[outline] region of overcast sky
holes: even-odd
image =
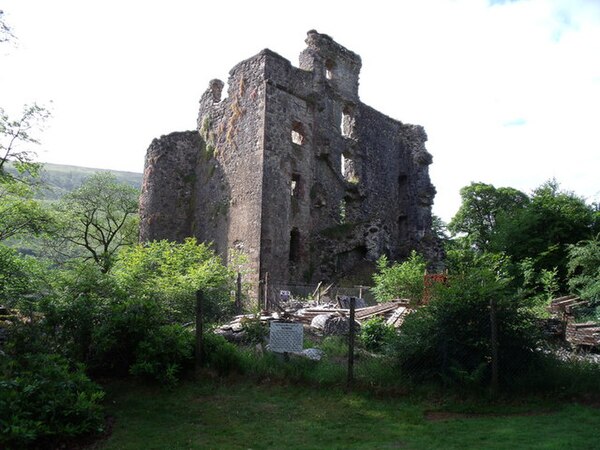
[[[154,136],[195,128],[199,98],[212,78],[227,79],[228,71],[237,63],[268,47],[297,65],[308,29],[328,34],[338,42],[359,54],[363,62],[359,93],[362,101],[399,121],[424,125],[429,137],[427,146],[435,160],[429,172],[437,189],[434,212],[449,221],[460,204],[459,189],[474,180],[530,191],[553,176],[563,187],[593,201],[600,201],[600,0],[401,0],[397,1],[305,0],[300,2],[232,0],[226,2],[127,0],[5,0],[0,7],[18,39],[17,45],[0,47],[0,106],[15,114],[27,102],[52,103],[53,114],[38,149],[39,161],[142,172],[145,152]]]

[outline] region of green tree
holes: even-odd
[[[36,308],[35,304],[39,299],[48,286],[47,273],[47,267],[43,262],[32,257],[20,255],[17,251],[0,243],[0,304],[12,308],[19,308],[24,311],[31,311]]]
[[[568,246],[589,238],[595,233],[596,215],[593,207],[571,192],[561,190],[557,180],[550,180],[534,190],[526,207],[518,209],[509,215],[505,214],[500,215],[492,241],[489,247],[492,251],[505,252],[516,262],[529,258],[533,259],[535,269],[540,272],[544,270],[553,271],[556,267],[559,281],[564,290],[565,286]]]
[[[448,251],[449,280],[447,284],[438,284],[431,301],[406,318],[394,350],[400,366],[408,376],[418,380],[435,380],[450,384],[464,385],[468,387],[487,386],[490,378],[492,348],[491,337],[490,302],[495,302],[497,312],[500,379],[506,383],[519,374],[528,371],[535,357],[534,350],[538,343],[538,333],[532,316],[514,300],[514,292],[511,288],[505,257],[488,253],[482,253],[471,250]]]
[[[509,217],[517,211],[526,206],[529,200],[526,194],[513,188],[507,187],[497,188],[490,184],[480,183],[472,183],[460,190],[462,202],[458,211],[448,225],[449,230],[454,234],[464,233],[467,243],[482,251],[489,249],[490,242],[495,231],[499,215],[501,214],[505,217]]]
[[[575,245],[568,246],[568,263],[567,265],[569,277],[568,283],[571,290],[590,302],[592,307],[600,307],[600,239],[600,234],[591,239],[582,241]],[[600,313],[600,308],[597,311]]]
[[[415,303],[421,302],[423,296],[424,286],[424,276],[426,269],[426,263],[424,259],[414,251],[413,251],[407,260],[401,263],[397,263],[390,265],[386,256],[382,256],[377,262],[378,272],[373,275],[373,279],[375,283],[373,290],[374,295],[378,301],[387,301],[396,298],[406,298]]]
[[[34,104],[30,105],[25,105],[21,114],[17,119],[12,119],[5,113],[4,109],[0,107],[0,177],[2,180],[9,179],[15,180],[15,176],[12,175],[6,170],[10,162],[19,174],[28,173],[35,176],[39,173],[40,164],[34,162],[36,154],[31,145],[39,145],[40,142],[37,136],[43,129],[45,123],[50,116],[50,111],[45,107]]]
[[[30,146],[40,144],[36,135],[43,128],[43,124],[50,114],[47,109],[34,104],[25,107],[20,117],[16,120],[12,119],[0,107],[0,240],[5,240],[14,236],[27,233],[38,234],[46,230],[52,222],[51,215],[34,197],[35,182],[39,174],[40,164],[33,161],[35,153]],[[6,170],[11,166],[15,171]]]
[[[206,319],[210,321],[222,317],[231,311],[232,304],[229,291],[233,285],[234,275],[223,263],[220,257],[208,246],[202,243],[198,244],[194,238],[188,238],[181,244],[164,240],[140,244],[126,248],[121,251],[113,269],[112,274],[119,285],[128,292],[130,297],[151,299],[165,308],[165,314],[171,321],[184,322],[193,320],[194,316],[195,295],[197,290],[204,290],[206,301],[204,311]]]
[[[440,217],[434,214],[432,217],[432,230],[433,234],[438,241],[444,245],[448,243],[450,239],[449,231],[448,228],[448,224]]]
[[[71,256],[79,255],[92,260],[99,266],[104,273],[108,272],[112,266],[117,252],[121,247],[132,245],[137,241],[137,224],[138,192],[135,188],[117,181],[113,174],[99,172],[90,177],[81,187],[65,195],[57,205],[57,210],[61,225],[53,232],[58,239],[59,246],[54,248],[64,255]]]

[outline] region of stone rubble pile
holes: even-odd
[[[230,342],[243,343],[247,336],[247,327],[253,322],[259,322],[267,328],[271,321],[282,321],[302,323],[307,331],[325,336],[338,335],[347,335],[349,331],[349,318],[350,310],[339,305],[349,305],[344,298],[339,298],[337,303],[330,302],[324,303],[291,301],[281,304],[281,312],[267,312],[263,311],[259,314],[236,315],[233,320],[215,329],[215,333],[220,334]],[[367,307],[362,298],[355,303],[360,306],[355,309],[355,329],[359,332],[363,322],[374,317],[382,317],[388,325],[398,328],[402,325],[404,319],[411,311],[408,300],[396,300]]]

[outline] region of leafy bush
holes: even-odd
[[[535,358],[535,349],[539,341],[539,332],[532,316],[515,301],[508,289],[509,281],[505,273],[502,259],[492,255],[475,256],[471,263],[465,265],[471,256],[449,254],[450,258],[455,257],[449,266],[455,270],[450,276],[448,285],[439,285],[431,302],[406,318],[394,349],[397,360],[403,372],[417,380],[436,380],[455,385],[484,385],[489,378],[492,351],[491,340],[490,299],[495,301],[498,332],[500,378],[507,381],[528,369]]]
[[[18,251],[0,244],[0,304],[12,308],[18,308],[24,311],[31,311],[35,309],[37,300],[41,297],[41,292],[47,289],[46,277],[47,269],[43,263],[32,257],[19,255]]]
[[[140,343],[157,330],[164,322],[162,308],[153,299],[145,299],[133,298],[124,302],[111,305],[109,313],[101,324],[93,330],[89,361],[90,370],[101,373],[126,374],[136,359],[136,352]]]
[[[386,324],[385,318],[380,317],[373,317],[362,324],[360,339],[367,350],[375,352],[379,352],[380,351],[393,341],[396,334],[394,328]]]
[[[241,322],[243,327],[242,329],[245,334],[244,341],[249,344],[260,344],[264,343],[265,339],[269,332],[267,327],[261,322],[259,317],[255,317],[253,318],[243,318]]]
[[[102,431],[103,415],[100,403],[104,394],[101,389],[87,378],[81,366],[71,367],[67,360],[57,355],[37,354],[29,354],[17,359],[6,356],[0,356],[0,425],[0,446],[4,445],[8,448],[40,445],[50,449],[49,442]]]
[[[130,367],[130,371],[133,375],[144,376],[169,386],[174,386],[177,382],[182,371],[190,366],[193,360],[194,348],[194,335],[187,329],[180,325],[165,325],[150,331],[144,339],[139,343],[135,353],[135,363]]]
[[[195,239],[189,238],[183,243],[177,243],[164,240],[142,244],[122,250],[112,270],[116,282],[132,297],[151,299],[165,308],[165,318],[167,322],[190,322],[195,316],[195,296],[197,290],[202,290],[205,294],[204,315],[207,322],[215,321],[227,315],[232,311],[233,303],[230,296],[230,290],[234,277],[221,260],[209,246],[197,243]]]
[[[552,270],[542,269],[538,272],[535,268],[535,261],[530,258],[526,258],[517,264],[518,269],[522,278],[521,284],[518,289],[520,298],[521,297],[525,305],[536,317],[546,318],[550,316],[548,309],[551,300],[557,296],[559,287],[558,278],[558,272],[556,268]]]
[[[204,363],[208,368],[216,371],[220,375],[226,375],[230,373],[243,370],[243,355],[234,344],[230,343],[223,337],[212,332],[208,332],[203,335],[203,343]]]
[[[91,363],[91,358],[95,351],[94,334],[111,320],[114,305],[122,301],[124,294],[118,290],[116,285],[109,275],[102,273],[97,265],[93,264],[80,263],[70,265],[66,270],[54,270],[53,290],[40,303],[40,310],[44,318],[45,327],[49,338],[56,346],[57,351],[69,358],[87,364]]]
[[[567,265],[570,278],[568,283],[571,290],[578,293],[581,298],[588,301],[592,309],[595,309],[596,318],[600,320],[600,234],[593,239],[581,242],[576,245],[571,245],[568,250],[569,260]]]
[[[396,263],[390,266],[387,258],[384,254],[377,262],[378,272],[373,277],[375,285],[372,290],[377,300],[381,302],[390,300],[396,298],[405,298],[409,299],[413,302],[418,303],[422,300],[424,288],[424,275],[426,267],[425,260],[419,255],[413,251],[407,260],[401,263]]]

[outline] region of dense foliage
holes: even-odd
[[[138,192],[135,188],[117,182],[113,174],[100,172],[87,179],[81,187],[65,195],[56,206],[58,213],[57,219],[58,225],[52,237],[56,249],[64,255],[72,258],[80,255],[95,262],[103,272],[109,272],[120,248],[134,244],[137,240],[137,224]]]
[[[41,353],[34,354],[28,353],[19,356],[0,355],[0,446],[8,448],[29,448],[34,445],[46,448],[52,442],[63,440],[80,435],[102,431],[104,424],[104,415],[100,403],[104,395],[102,390],[85,375],[82,365],[74,365],[61,356]]]
[[[395,336],[395,329],[387,324],[384,318],[380,317],[374,317],[362,323],[360,334],[360,340],[361,342],[367,350],[375,352],[380,352],[386,348],[387,346],[391,344]]]
[[[64,266],[49,268],[32,257],[22,256],[10,248],[0,246],[0,302],[9,308],[12,326],[0,330],[7,341],[2,347],[0,366],[2,378],[8,380],[0,386],[0,411],[7,412],[6,406],[15,413],[0,416],[4,441],[16,446],[52,444],[59,440],[99,430],[103,419],[99,404],[102,396],[101,390],[87,379],[84,369],[91,375],[125,376],[129,374],[157,381],[164,386],[173,386],[191,368],[194,345],[194,332],[183,323],[193,321],[196,289],[205,290],[205,320],[212,321],[231,310],[230,288],[233,277],[211,249],[192,240],[182,243],[156,242],[135,246],[120,252],[112,271],[106,272],[95,263],[75,260]],[[229,366],[227,354],[219,350],[206,361],[218,368]]]
[[[579,295],[583,299],[588,301],[590,310],[588,311],[596,320],[600,320],[600,235],[597,235],[595,238],[583,241],[569,247],[569,255],[568,268],[570,277],[569,280],[569,286],[571,290]]]
[[[426,267],[426,263],[422,256],[413,251],[407,260],[398,264],[390,264],[386,256],[382,256],[377,262],[378,271],[373,277],[375,284],[372,290],[375,296],[378,301],[386,301],[397,298],[401,298],[408,299],[415,303],[421,302],[424,288],[423,283],[423,277]]]
[[[495,238],[491,245],[491,250],[505,252],[515,261],[521,261],[526,258],[532,258],[538,270],[552,270],[556,267],[563,290],[566,286],[568,246],[592,237],[597,230],[598,225],[597,216],[592,206],[586,204],[584,200],[572,193],[560,190],[557,181],[549,181],[538,188],[534,191],[526,208],[521,209],[511,216],[502,215],[498,225]]]
[[[406,318],[396,344],[395,352],[400,368],[416,380],[437,380],[446,383],[472,386],[483,386],[488,384],[490,379],[490,364],[492,356],[492,322],[490,312],[491,303],[495,303],[499,350],[499,367],[501,378],[507,383],[532,365],[539,336],[532,316],[514,300],[510,287],[509,279],[502,258],[491,255],[479,256],[471,253],[449,252],[450,272],[448,284],[438,284],[431,302]]]
[[[482,251],[488,249],[496,230],[499,216],[510,217],[518,211],[524,208],[529,202],[527,195],[513,188],[496,188],[492,185],[483,183],[472,183],[468,186],[464,187],[460,190],[462,202],[458,211],[449,224],[448,229],[455,234],[463,233],[470,245]]]

